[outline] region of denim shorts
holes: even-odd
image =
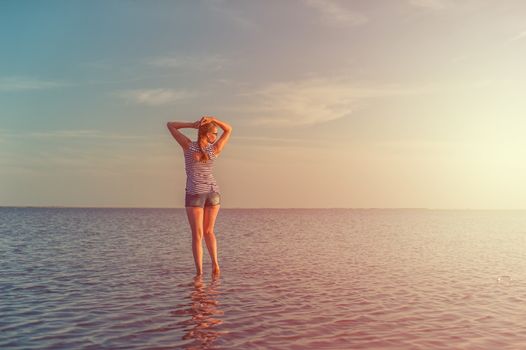
[[[209,193],[193,194],[185,194],[185,207],[204,207],[218,205],[220,204],[220,193],[216,192],[207,192]]]

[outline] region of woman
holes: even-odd
[[[185,206],[192,233],[192,249],[197,272],[196,276],[202,276],[202,259],[203,255],[202,242],[203,235],[212,261],[214,276],[219,276],[220,272],[217,256],[217,246],[214,231],[214,225],[220,206],[220,191],[212,173],[214,161],[219,155],[228,141],[232,131],[232,126],[213,117],[204,116],[197,122],[168,122],[167,126],[173,136],[182,147],[185,159],[185,168],[187,176],[185,192]],[[185,127],[198,129],[197,141],[192,141],[178,130]],[[223,131],[222,135],[217,139],[218,125]]]

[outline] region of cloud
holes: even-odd
[[[154,106],[164,105],[178,102],[192,98],[197,94],[184,90],[167,89],[159,88],[157,89],[145,89],[127,90],[115,93],[120,97],[132,102],[139,104]]]
[[[409,5],[415,7],[426,10],[433,11],[451,10],[452,9],[463,12],[469,12],[485,4],[485,2],[481,0],[405,0]]]
[[[163,56],[152,58],[147,61],[147,64],[159,67],[173,69],[190,69],[210,71],[215,71],[222,70],[228,62],[227,59],[219,55],[209,55],[201,57],[193,56],[187,56],[176,55],[172,56]]]
[[[321,15],[324,22],[331,25],[349,25],[354,26],[363,24],[368,21],[367,17],[361,13],[350,10],[341,5],[333,0],[304,0],[304,3],[312,8],[316,9]]]
[[[24,77],[5,77],[0,79],[0,91],[15,91],[34,90],[38,90],[54,88],[62,87],[67,85],[66,83],[57,81],[50,81]]]
[[[63,139],[103,139],[114,140],[119,139],[121,140],[126,139],[135,140],[148,139],[148,137],[143,135],[134,135],[122,134],[91,129],[66,129],[60,130],[19,132],[5,129],[0,129],[0,139],[5,141],[9,138],[17,138],[56,139],[58,138]]]
[[[449,5],[447,0],[407,0],[410,5],[426,9],[433,10],[438,10],[443,9],[447,6]]]
[[[207,0],[204,2],[208,5],[208,9],[213,13],[217,15],[227,23],[234,23],[243,28],[244,30],[249,29],[253,30],[257,28],[256,24],[248,18],[245,14],[241,12],[238,6],[231,7],[227,1],[223,0]]]
[[[526,38],[526,30],[524,30],[520,32],[511,37],[507,40],[507,43],[510,43],[516,41],[521,40],[525,38]]]
[[[7,146],[0,149],[0,173],[20,175],[37,175],[48,174],[54,171],[62,172],[68,170],[79,171],[82,167],[82,175],[111,175],[125,172],[121,166],[130,166],[133,171],[137,163],[132,160],[139,158],[143,164],[151,161],[151,155],[155,158],[158,151],[162,147],[157,140],[159,135],[137,135],[90,129],[71,129],[36,131],[21,131],[6,129],[0,129],[0,139],[3,139]],[[29,141],[33,146],[29,148],[20,147],[16,144],[24,144]]]
[[[308,80],[274,83],[253,92],[240,94],[246,98],[245,104],[240,104],[238,112],[252,117],[254,125],[283,126],[312,125],[339,119],[351,114],[355,109],[363,104],[364,100],[369,98],[396,95],[421,93],[423,89],[413,89],[394,85],[376,86],[364,86],[347,80],[337,79],[312,79]]]
[[[302,143],[306,141],[306,139],[302,138],[293,138],[289,137],[285,138],[274,137],[258,136],[242,136],[236,135],[231,137],[232,140],[250,141],[251,142],[258,141],[262,141],[266,143]]]
[[[467,16],[471,16],[476,11],[480,10],[485,11],[489,1],[483,0],[404,0],[407,5],[421,11],[423,13],[435,15],[441,15],[448,14],[453,12],[457,15],[464,14]]]

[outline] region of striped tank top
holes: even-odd
[[[185,190],[187,194],[195,194],[213,192],[219,192],[219,188],[213,175],[213,169],[214,161],[217,157],[213,151],[213,144],[209,144],[205,147],[204,151],[208,153],[210,159],[205,162],[201,162],[194,159],[194,153],[200,151],[197,141],[192,141],[189,148],[184,151],[185,163],[185,168],[187,177]]]

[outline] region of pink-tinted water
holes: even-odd
[[[525,306],[526,296],[526,212],[514,211],[355,210],[335,209],[245,210],[221,209],[216,227],[222,276],[218,279],[210,278],[211,266],[205,246],[205,277],[195,280],[190,235],[184,209],[70,209],[0,208],[0,349],[521,349],[526,348]]]

